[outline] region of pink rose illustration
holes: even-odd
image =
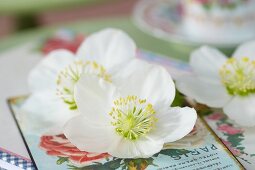
[[[39,146],[44,150],[45,150],[48,155],[55,156],[63,157],[68,158],[68,160],[74,164],[82,165],[86,165],[91,163],[97,161],[101,160],[105,158],[110,157],[110,155],[106,153],[101,153],[103,154],[97,153],[91,153],[83,151],[81,151],[69,142],[67,138],[62,134],[58,135],[50,136],[42,136],[41,139],[40,144]]]
[[[221,131],[228,134],[233,135],[238,134],[243,132],[243,130],[235,128],[235,127],[230,126],[227,124],[223,124],[219,126],[218,126],[217,130]]]
[[[222,113],[219,113],[217,112],[212,114],[206,117],[211,120],[216,120],[214,121],[219,120],[225,117]]]
[[[47,54],[52,51],[58,49],[66,49],[74,53],[76,52],[78,48],[81,44],[85,38],[83,35],[78,35],[71,39],[72,40],[61,38],[63,37],[55,37],[47,39],[45,43],[43,44],[42,51],[45,54]]]

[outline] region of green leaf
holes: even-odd
[[[231,143],[232,147],[236,147],[240,145],[241,141],[245,140],[244,139],[242,134],[237,134],[233,135],[227,135],[228,137],[227,136],[227,141],[229,141]]]
[[[68,157],[59,157],[59,159],[55,162],[59,165],[60,165],[67,161],[68,161]]]
[[[184,96],[180,94],[180,93],[177,89],[176,92],[175,98],[171,106],[173,107],[178,106],[183,106],[185,102]]]
[[[201,116],[207,116],[213,113],[213,112],[210,108],[206,108],[204,109],[199,111],[198,114]]]
[[[161,154],[169,156],[179,156],[192,152],[184,149],[165,149],[167,150],[163,150],[158,154]]]

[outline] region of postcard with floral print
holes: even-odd
[[[28,149],[31,157],[35,165],[39,170],[50,169],[58,170],[62,169],[83,170],[125,170],[152,170],[175,169],[219,169],[217,168],[235,170],[244,169],[243,167],[230,151],[230,150],[236,155],[241,153],[240,149],[228,149],[207,125],[203,119],[199,118],[193,130],[186,136],[180,140],[172,143],[168,143],[164,145],[164,149],[160,152],[149,158],[135,159],[122,159],[113,157],[107,153],[90,153],[85,151],[81,151],[77,148],[66,138],[64,134],[49,135],[45,133],[34,134],[26,130],[22,124],[27,123],[33,124],[35,122],[26,122],[25,118],[19,119],[20,112],[19,108],[27,97],[16,97],[9,100],[9,105],[13,112],[13,115],[16,120]],[[223,124],[218,128],[230,135],[241,134],[241,129],[230,128]],[[211,117],[207,117],[206,119],[213,119],[219,115],[212,115]],[[229,141],[224,143],[229,146]],[[47,127],[46,123],[44,126]]]

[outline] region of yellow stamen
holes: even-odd
[[[109,114],[111,116],[112,120],[111,124],[114,126],[117,133],[118,134],[126,139],[132,140],[136,140],[142,136],[146,134],[152,130],[157,120],[155,116],[155,111],[152,105],[149,103],[144,99],[140,99],[136,96],[128,96],[124,98],[120,98],[114,101],[114,106]]]
[[[224,84],[230,95],[239,95],[243,96],[247,95],[251,93],[255,93],[255,61],[251,60],[247,57],[244,57],[240,59],[232,58],[228,59],[219,71],[221,78],[222,83]]]
[[[80,78],[81,74],[92,74],[102,78],[107,81],[111,82],[111,76],[106,72],[105,68],[96,62],[94,61],[83,61],[79,60],[69,65],[59,72],[57,79],[57,87],[58,85],[57,91],[57,95],[59,95],[66,104],[68,104],[70,109],[73,110],[77,109],[77,107],[73,94],[74,86],[78,81]]]

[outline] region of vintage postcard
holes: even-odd
[[[120,170],[124,169],[131,170],[139,170],[143,169],[150,170],[155,170],[176,169],[174,170],[189,169],[199,170],[206,169],[239,170],[244,168],[214,133],[210,129],[203,120],[199,118],[194,129],[189,135],[182,139],[173,143],[166,144],[164,148],[160,153],[156,154],[152,157],[144,159],[121,159],[112,157],[106,153],[89,153],[84,151],[80,151],[68,141],[68,139],[62,134],[55,135],[53,136],[45,134],[41,134],[37,135],[29,133],[24,129],[22,124],[24,120],[19,120],[19,106],[25,101],[26,97],[17,97],[9,100],[9,104],[15,118],[22,134],[25,142],[36,167],[40,170],[48,169],[61,170],[65,169],[80,170]],[[32,124],[34,122],[28,122]]]

